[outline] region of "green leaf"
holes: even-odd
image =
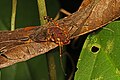
[[[95,32],[94,32],[87,37],[87,40],[86,40],[81,53],[80,57],[78,61],[77,67],[78,69],[76,73],[75,74],[75,80],[120,80],[120,21],[116,21],[114,22],[113,22],[109,24],[105,27],[104,27],[101,29]]]

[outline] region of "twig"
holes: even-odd
[[[12,0],[12,9],[11,22],[11,31],[15,30],[15,20],[16,14],[16,10],[17,6],[16,8],[17,4],[17,0]]]
[[[71,13],[62,8],[61,7],[60,12],[61,12],[67,15],[67,16],[70,15],[71,15]]]
[[[46,8],[45,1],[46,0],[37,0],[38,5],[39,17],[39,18],[41,25],[45,24],[47,21],[44,20],[43,16],[47,16]]]

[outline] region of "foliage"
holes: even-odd
[[[94,32],[88,36],[83,47],[79,60],[77,66],[78,69],[75,75],[75,80],[120,80],[120,61],[119,63],[120,59],[120,48],[119,50],[120,46],[119,44],[120,42],[120,38],[119,33],[120,35],[120,29],[119,24],[120,26],[120,21],[116,21],[114,22],[113,22],[109,24],[105,27],[104,27],[101,29],[95,32]]]

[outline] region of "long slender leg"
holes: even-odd
[[[62,60],[62,57],[63,45],[59,45],[60,58],[60,62],[62,70],[65,76],[67,75],[65,72]]]
[[[65,52],[64,55],[66,55],[69,59],[71,63],[72,67],[72,71],[68,79],[68,80],[72,80],[75,70],[75,65],[73,60],[71,56],[68,52]]]

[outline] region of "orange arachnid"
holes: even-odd
[[[61,66],[63,70],[64,74],[65,73],[63,67],[61,56],[62,56],[62,49],[63,45],[66,45],[70,43],[70,38],[69,40],[68,32],[59,26],[60,25],[53,20],[51,20],[53,19],[48,17],[48,16],[45,16],[44,19],[49,21],[53,23],[53,26],[50,26],[47,30],[47,39],[46,37],[47,41],[51,41],[56,43],[56,45],[57,43],[60,49],[60,60]]]
[[[69,36],[68,37],[68,32],[61,28],[58,23],[57,23],[53,20],[51,20],[53,19],[48,17],[48,16],[45,16],[44,19],[49,21],[53,23],[54,25],[55,26],[50,26],[47,30],[47,36],[48,34],[47,40],[54,42],[60,46],[60,58],[62,54],[61,55],[62,51],[61,53],[61,47],[64,45],[66,45],[70,43]]]

